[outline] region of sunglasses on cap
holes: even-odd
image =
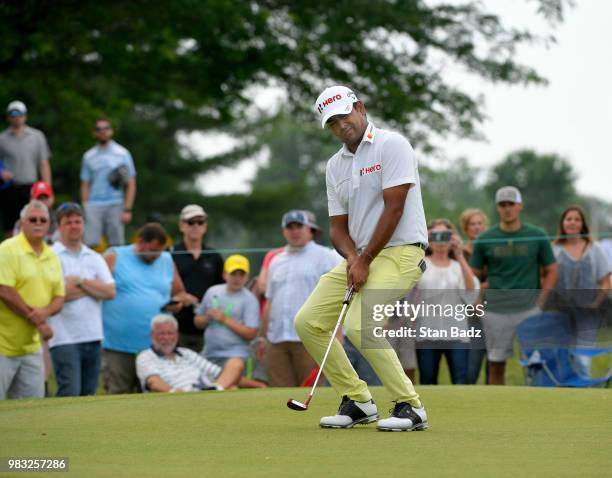
[[[68,202],[61,204],[57,209],[57,213],[71,209],[69,210],[76,210],[80,211],[82,210],[81,206],[77,203],[73,202]]]
[[[56,216],[58,221],[62,219],[63,217],[68,216],[72,214],[75,214],[79,216],[84,217],[83,211],[81,207],[78,203],[72,202],[67,202],[60,205],[56,210]]]
[[[43,217],[30,217],[27,221],[33,224],[38,224],[36,223],[44,224],[48,223],[49,220],[47,218]]]

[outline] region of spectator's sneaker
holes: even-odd
[[[322,417],[320,421],[320,427],[325,428],[351,428],[357,424],[366,424],[371,423],[377,420],[379,416],[375,402],[371,400],[364,402],[359,402],[348,398],[348,396],[343,396],[337,414],[333,416]]]
[[[416,431],[428,429],[428,424],[427,415],[424,407],[416,408],[405,402],[399,402],[401,403],[396,403],[390,417],[379,421],[377,425],[378,430],[385,431]]]

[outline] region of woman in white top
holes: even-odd
[[[479,288],[479,284],[463,254],[461,241],[451,222],[446,219],[438,219],[431,222],[428,229],[430,247],[425,258],[427,268],[417,287],[419,291],[419,302],[430,305],[441,305],[445,312],[441,315],[431,309],[419,316],[416,335],[417,345],[417,357],[421,384],[437,384],[440,361],[445,355],[453,384],[467,384],[467,363],[470,341],[465,305],[475,302],[477,295],[465,291]],[[452,310],[451,315],[447,311]]]
[[[570,206],[561,214],[558,237],[553,244],[553,249],[559,266],[557,283],[555,289],[559,292],[560,298],[564,303],[568,303],[572,306],[577,346],[592,346],[595,342],[600,328],[602,305],[610,288],[610,272],[605,252],[600,245],[592,241],[584,212],[579,206]],[[577,372],[586,378],[590,377],[591,359],[577,354],[574,363]]]

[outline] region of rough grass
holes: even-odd
[[[542,389],[519,387],[449,386],[418,387],[429,413],[431,428],[425,432],[397,433],[378,433],[373,424],[349,430],[325,430],[317,428],[319,417],[336,409],[339,399],[330,388],[319,389],[308,412],[293,412],[284,405],[288,397],[304,400],[307,389],[242,390],[233,392],[205,392],[194,394],[108,396],[0,402],[0,456],[67,456],[70,460],[70,476],[97,477],[226,477],[293,477],[467,476],[472,477],[509,476],[610,476],[612,440],[611,428],[612,390]],[[383,417],[391,406],[384,390],[376,387],[373,391]]]

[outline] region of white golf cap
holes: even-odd
[[[495,197],[496,204],[503,202],[522,203],[522,197],[520,191],[516,187],[510,186],[506,186],[497,190]]]
[[[208,215],[201,206],[193,204],[189,205],[185,206],[182,210],[180,214],[180,221],[186,221],[192,219],[196,217],[203,217],[206,222]]]
[[[27,112],[27,108],[25,104],[21,101],[16,100],[9,103],[9,104],[6,111],[8,113],[14,112],[12,111],[18,112],[22,114],[26,114]]]
[[[342,114],[347,114],[351,112],[353,108],[353,103],[359,101],[354,92],[348,88],[344,86],[337,85],[337,86],[328,87],[320,94],[316,101],[315,106],[316,111],[320,114],[322,127],[324,127],[327,120],[332,116]]]

